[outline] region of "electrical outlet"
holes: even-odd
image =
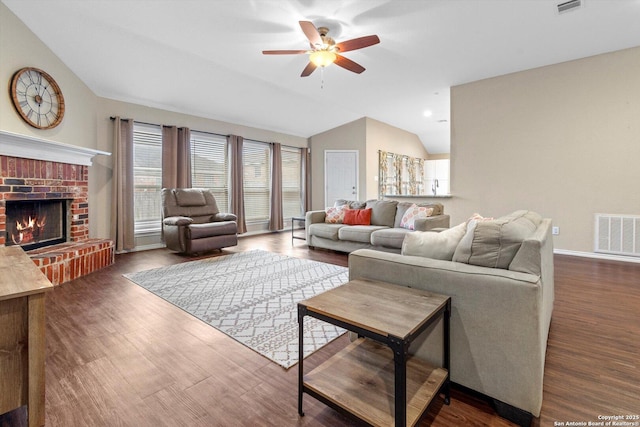
[[[558,235],[560,234],[559,227],[555,226],[553,227],[552,228],[552,235]]]

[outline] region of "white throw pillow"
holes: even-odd
[[[404,255],[420,256],[428,258],[444,260],[452,260],[455,250],[466,231],[466,223],[462,223],[454,227],[440,232],[432,232],[428,231],[424,232],[417,231],[412,233],[407,233],[404,238],[401,253]]]
[[[400,223],[400,227],[411,230],[415,230],[415,223],[416,219],[423,219],[428,217],[432,215],[434,209],[422,206],[419,206],[414,203],[407,209],[402,218]]]

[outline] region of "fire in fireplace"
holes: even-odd
[[[14,245],[21,245],[25,251],[68,241],[68,213],[71,200],[65,199],[48,199],[35,201],[6,201],[6,236],[5,241],[7,246]]]

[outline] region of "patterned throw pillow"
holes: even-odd
[[[400,227],[411,230],[415,230],[415,219],[423,219],[428,217],[432,215],[434,209],[416,205],[417,204],[412,204],[407,210],[403,216],[401,220]]]
[[[480,222],[485,221],[490,221],[494,219],[493,217],[484,217],[478,213],[474,213],[468,220],[469,221],[476,221]]]
[[[325,213],[325,223],[336,224],[342,224],[344,220],[345,212],[347,206],[339,206],[335,207],[330,207],[326,208]]]

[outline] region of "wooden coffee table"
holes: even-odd
[[[375,281],[358,279],[298,303],[299,341],[299,358],[298,413],[303,416],[303,392],[310,395],[338,411],[350,414],[374,426],[412,426],[416,424],[434,398],[442,391],[446,405],[450,400],[449,370],[450,366],[450,326],[451,301],[449,297],[417,289]],[[369,339],[359,338],[306,375],[303,366],[303,329],[305,316],[310,316],[347,329]],[[443,367],[435,367],[408,354],[409,344],[441,316],[444,320]]]

